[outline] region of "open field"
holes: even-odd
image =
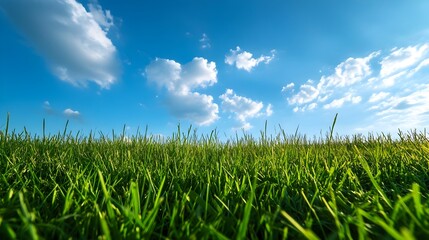
[[[429,235],[429,141],[426,133],[403,133],[395,140],[388,136],[372,136],[334,137],[328,134],[322,139],[310,140],[298,134],[290,136],[283,133],[268,138],[263,131],[256,139],[247,135],[224,142],[220,141],[215,132],[207,136],[201,136],[190,129],[180,130],[164,139],[142,134],[126,140],[120,137],[112,139],[99,135],[80,136],[64,132],[57,135],[35,137],[25,132],[12,132],[6,128],[0,137],[0,239],[77,239],[140,239],[144,238],[157,239],[347,239],[423,239]]]

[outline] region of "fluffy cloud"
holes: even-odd
[[[285,91],[295,86],[287,85],[282,88],[282,92],[290,94],[286,99],[293,112],[303,112],[316,109],[319,105],[326,110],[347,107],[354,110],[353,105],[360,104],[366,111],[372,113],[365,118],[372,123],[359,130],[395,131],[399,128],[409,129],[413,128],[426,127],[429,123],[429,84],[427,84],[427,78],[429,71],[429,44],[420,44],[401,48],[395,48],[388,52],[383,54],[379,51],[374,52],[365,57],[359,58],[349,58],[337,65],[332,75],[321,77],[318,82],[308,81],[299,86],[299,91],[295,93]]]
[[[148,81],[154,83],[159,87],[167,89],[167,105],[171,113],[178,118],[188,119],[195,122],[200,125],[208,125],[214,122],[218,119],[218,105],[213,102],[213,97],[193,91],[197,88],[205,88],[214,85],[217,81],[217,75],[216,64],[213,62],[209,62],[205,59],[196,57],[190,62],[184,65],[168,59],[157,59],[148,65],[145,70],[145,75]]]
[[[319,94],[319,90],[311,85],[307,84],[304,84],[300,86],[300,91],[296,94],[292,96],[293,97],[287,99],[290,105],[298,104],[299,105],[310,102],[317,98]]]
[[[69,108],[68,108],[64,110],[63,113],[65,116],[70,117],[78,117],[80,116],[80,112],[78,111],[73,110]]]
[[[216,64],[213,62],[209,62],[203,58],[196,57],[190,62],[182,66],[181,64],[169,59],[161,59],[157,58],[154,62],[147,66],[145,72],[148,80],[155,83],[160,87],[165,87],[170,92],[188,93],[193,89],[199,87],[205,87],[214,85],[217,81],[217,75]]]
[[[96,22],[106,31],[109,31],[110,27],[114,26],[113,17],[111,14],[110,10],[105,10],[104,12],[102,8],[99,4],[95,4],[90,3],[88,6],[90,13],[93,17]]]
[[[379,55],[379,52],[373,52],[368,56],[364,58],[349,58],[345,61],[339,64],[335,69],[335,73],[326,77],[323,75],[318,84],[318,90],[324,90],[330,88],[346,87],[357,83],[361,81],[372,73],[371,66],[370,68],[369,62],[375,57]]]
[[[298,92],[287,98],[289,105],[296,105],[293,112],[311,110],[317,108],[317,103],[321,103],[326,101],[333,96],[337,89],[349,87],[359,83],[372,74],[372,70],[369,62],[374,58],[378,56],[381,52],[374,52],[363,58],[349,58],[336,66],[334,73],[328,76],[322,76],[317,84],[310,80],[300,86]],[[347,102],[354,102],[358,101],[358,98],[353,98],[346,95],[340,98],[332,100],[330,103],[324,105],[324,109],[328,109],[341,107]],[[290,83],[282,88],[282,92],[283,92],[294,87],[294,84]]]
[[[249,72],[260,63],[264,63],[267,64],[274,59],[275,55],[275,50],[271,50],[271,56],[268,56],[262,55],[258,58],[253,58],[253,54],[249,52],[245,51],[242,51],[239,46],[238,47],[237,45],[236,50],[230,49],[230,54],[225,56],[225,63],[229,64],[230,65],[235,65],[239,69],[243,69]]]
[[[186,94],[176,93],[170,94],[167,101],[169,108],[170,112],[175,116],[179,118],[189,119],[201,125],[210,125],[218,119],[218,105],[213,102],[213,97],[208,95],[197,93],[199,92],[190,92]]]
[[[77,86],[86,86],[89,82],[93,82],[104,88],[108,88],[117,81],[119,73],[120,67],[116,56],[117,52],[115,47],[107,36],[107,31],[113,24],[113,19],[109,11],[105,11],[97,4],[89,4],[89,12],[79,3],[74,0],[48,0],[44,1],[34,0],[16,0],[12,1],[0,1],[0,7],[10,20],[28,39],[34,47],[46,60],[50,66],[54,74],[62,80]]]
[[[262,102],[258,102],[246,97],[240,96],[234,93],[233,89],[227,89],[226,92],[219,97],[222,101],[222,107],[223,111],[228,112],[234,114],[236,120],[240,122],[242,126],[240,128],[247,130],[252,127],[248,120],[250,118],[254,118],[263,115],[269,116],[273,113],[271,104],[268,105],[264,114],[262,110],[264,106]]]

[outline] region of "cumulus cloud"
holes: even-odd
[[[331,99],[331,102],[324,105],[324,109],[338,108],[343,106],[347,102],[355,103],[360,102],[359,98],[354,98],[347,95],[338,96],[339,89],[349,89],[354,86],[366,83],[364,80],[368,78],[373,73],[373,69],[371,67],[371,61],[375,58],[380,55],[380,51],[376,51],[365,57],[359,58],[354,58],[350,57],[336,66],[333,74],[327,76],[323,75],[317,83],[317,84],[312,81],[308,81],[300,86],[300,91],[287,98],[289,105],[296,105],[295,112],[300,110],[301,111],[312,110],[316,108],[318,103],[322,103]],[[281,89],[283,90],[290,88],[290,85],[285,86]],[[337,96],[336,100],[331,98]]]
[[[363,58],[349,58],[337,65],[333,74],[321,77],[317,84],[310,80],[300,86],[298,92],[287,98],[289,105],[295,105],[294,112],[312,110],[317,107],[317,103],[322,103],[333,97],[338,89],[350,88],[350,87],[360,83],[372,74],[372,69],[370,65],[371,60],[380,55],[380,52],[374,52]],[[341,107],[347,102],[354,102],[358,101],[358,98],[353,98],[346,95],[333,100],[329,103],[324,105],[324,109],[328,109]],[[294,87],[294,84],[288,84],[282,88],[282,92],[283,92]]]
[[[299,105],[310,102],[317,98],[319,94],[319,90],[313,86],[308,84],[304,84],[300,86],[300,91],[296,94],[292,96],[293,97],[287,99],[290,105],[298,104]]]
[[[239,46],[238,47],[237,45],[236,50],[230,49],[230,54],[225,56],[225,63],[229,64],[230,65],[234,65],[238,68],[236,69],[241,69],[245,70],[249,72],[255,67],[261,63],[269,64],[274,58],[275,56],[275,50],[271,50],[271,56],[268,56],[262,55],[258,58],[253,58],[253,54],[249,52],[245,51],[242,51]]]
[[[173,60],[157,58],[145,68],[145,75],[148,81],[155,84],[159,87],[167,90],[167,105],[171,113],[178,118],[188,119],[200,125],[209,125],[218,119],[218,105],[213,102],[213,97],[194,91],[198,88],[205,88],[214,85],[217,81],[217,75],[216,64],[203,58],[196,57],[189,63],[182,65]]]
[[[227,89],[226,92],[219,97],[222,101],[222,107],[223,111],[231,113],[235,116],[235,119],[239,121],[242,125],[240,128],[247,130],[252,127],[248,120],[248,119],[258,117],[262,115],[269,116],[273,113],[271,104],[268,105],[265,113],[262,112],[264,105],[262,102],[255,101],[249,98],[237,95],[232,89]]]
[[[369,56],[362,58],[349,58],[345,61],[339,64],[335,69],[335,73],[329,76],[322,76],[318,84],[318,89],[323,90],[327,89],[331,87],[335,88],[348,86],[353,85],[363,80],[364,78],[369,76],[372,72],[371,68],[369,63],[372,59],[380,54],[380,52],[372,52]]]
[[[63,113],[65,116],[70,117],[78,117],[80,116],[80,112],[78,111],[73,110],[69,108],[68,108],[64,110]]]
[[[393,126],[395,131],[399,128],[411,128],[426,127],[429,123],[429,85],[427,81],[429,66],[429,43],[399,48],[395,48],[388,52],[375,51],[365,57],[357,58],[349,58],[337,65],[332,74],[327,76],[321,76],[318,82],[308,81],[300,85],[298,92],[288,92],[287,102],[292,108],[292,112],[304,112],[316,109],[320,104],[324,110],[337,109],[344,107],[354,109],[353,105],[359,104],[365,106],[355,109],[364,109],[368,113],[361,112],[371,123],[367,127],[358,129],[375,130],[391,130],[388,126]],[[282,88],[283,92],[292,88],[289,84]]]
[[[89,5],[89,11],[86,10],[83,5],[74,0],[48,0],[44,1],[34,0],[16,0],[12,1],[0,1],[0,7],[13,24],[19,29],[32,45],[46,60],[55,75],[62,80],[77,86],[85,86],[90,82],[94,82],[102,88],[108,88],[117,81],[120,69],[119,63],[117,59],[117,51],[111,40],[107,36],[107,32],[113,24],[113,20],[112,16],[108,10],[104,11],[101,6],[95,3]]]
[[[109,31],[110,27],[114,26],[113,17],[111,14],[110,10],[103,10],[101,6],[99,4],[90,3],[88,6],[90,14],[92,15],[94,19],[105,31]]]
[[[169,59],[161,59],[157,58],[156,60],[146,67],[145,73],[149,81],[154,83],[161,87],[165,87],[170,92],[175,92],[188,93],[193,89],[199,87],[205,88],[205,87],[214,85],[217,81],[217,75],[216,64],[213,62],[209,62],[203,58],[196,57],[190,62],[182,66],[181,64]]]
[[[189,119],[201,125],[209,125],[219,119],[218,114],[218,105],[213,102],[213,97],[209,95],[203,94],[196,92],[190,92],[185,94],[179,93],[173,93],[168,96],[167,102],[171,113],[175,116],[180,118]]]

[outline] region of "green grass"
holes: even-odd
[[[215,132],[209,135],[200,136],[190,128],[184,132],[180,130],[165,139],[145,134],[134,136],[128,142],[119,137],[111,139],[101,134],[84,136],[65,132],[50,136],[33,136],[25,131],[18,133],[5,129],[0,135],[0,239],[232,239],[426,239],[429,235],[429,141],[426,133],[400,133],[396,140],[387,135],[338,137],[332,135],[335,122],[326,137],[312,140],[298,134],[289,136],[282,130],[279,135],[268,137],[264,131],[256,138],[248,135],[221,142]]]

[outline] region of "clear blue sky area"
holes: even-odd
[[[320,1],[313,0],[295,1],[274,0],[270,1],[190,0],[164,1],[116,1],[110,0],[88,1],[64,0],[0,0],[0,129],[5,129],[7,113],[10,113],[10,127],[19,131],[25,128],[32,133],[40,135],[44,118],[47,132],[53,134],[63,130],[68,119],[70,131],[86,133],[100,131],[108,135],[125,127],[128,136],[148,128],[150,133],[171,136],[179,123],[186,129],[191,123],[202,135],[216,129],[222,136],[227,138],[243,131],[257,136],[267,120],[269,133],[279,132],[279,125],[289,134],[293,134],[298,126],[301,133],[311,136],[325,134],[332,122],[335,114],[339,113],[336,129],[339,134],[393,133],[413,129],[422,130],[429,126],[429,0],[406,1],[340,0]]]

